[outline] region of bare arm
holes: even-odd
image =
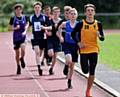
[[[41,26],[41,29],[46,30],[52,30],[52,26],[46,26],[48,27],[44,26]]]
[[[58,28],[57,35],[58,37],[62,37],[62,29],[65,28],[66,22],[63,22]]]
[[[8,31],[12,31],[20,29],[20,25],[18,25],[15,27],[14,27],[11,25],[8,26]]]
[[[58,28],[58,30],[56,34],[57,36],[60,40],[60,42],[64,42],[64,39],[62,35],[62,29],[65,28],[66,22],[63,22]]]
[[[26,35],[27,31],[29,27],[29,23],[28,21],[25,27],[25,31],[21,34]]]

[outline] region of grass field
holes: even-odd
[[[0,27],[0,32],[8,32],[8,28]]]
[[[100,49],[101,48],[99,59],[99,63],[108,65],[109,66],[113,69],[120,71],[120,33],[116,34],[118,33],[114,34],[109,34],[105,36],[105,41],[104,42],[100,42],[100,47],[101,45]]]

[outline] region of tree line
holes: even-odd
[[[120,12],[120,0],[0,0],[0,13],[3,14],[11,14],[13,9],[12,9],[14,4],[18,3],[22,3],[24,6],[24,12],[27,14],[31,14],[33,11],[32,6],[35,1],[41,1],[43,3],[43,7],[45,5],[50,5],[51,7],[55,6],[55,5],[60,7],[63,11],[63,6],[68,5],[69,5],[76,8],[79,12],[83,13],[83,8],[85,4],[90,3],[94,4],[96,7],[96,12],[101,13],[99,12],[105,13],[103,12],[108,13]]]
[[[80,14],[83,13],[84,13],[84,6],[85,4],[90,3],[94,4],[96,7],[96,12],[99,13],[120,13],[120,0],[0,0],[0,30],[5,28],[5,30],[8,24],[9,20],[9,19],[13,13],[13,6],[17,3],[22,3],[24,6],[24,11],[23,13],[29,16],[29,15],[33,14],[33,3],[36,1],[41,1],[43,4],[43,8],[46,5],[50,5],[51,7],[55,6],[59,6],[61,9],[61,10],[63,14],[63,9],[65,5],[68,5],[73,7],[77,9]],[[116,15],[118,16],[97,16],[96,18],[102,22],[104,28],[120,28],[120,15]],[[79,15],[78,20],[83,18],[85,16],[80,16]],[[4,31],[3,29],[2,31]]]

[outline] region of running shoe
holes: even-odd
[[[73,88],[72,87],[71,83],[71,79],[68,79],[68,80],[67,84],[69,89]]]
[[[17,65],[17,75],[20,75],[21,73],[21,69],[20,65]]]
[[[68,72],[68,65],[65,65],[63,70],[63,74],[67,76]]]
[[[42,68],[41,70],[40,65],[38,65],[38,72],[41,77],[42,75]]]
[[[49,74],[52,75],[53,75],[53,68],[50,68],[49,70]]]

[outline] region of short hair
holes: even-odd
[[[52,8],[48,5],[45,5],[44,7],[44,11],[46,9],[50,9]]]
[[[42,2],[36,2],[33,4],[33,8],[34,7],[37,5],[41,6],[42,8]]]
[[[13,8],[15,11],[19,6],[22,10],[23,9],[24,5],[19,3],[20,4],[15,4]]]
[[[64,6],[64,11],[68,11],[73,8],[70,6]]]
[[[57,6],[54,6],[52,9],[52,11],[59,10],[61,9]]]
[[[88,7],[91,7],[95,9],[97,8],[92,4],[87,4],[85,5],[84,6],[84,10],[85,12]]]
[[[78,15],[78,13],[76,9],[77,8],[71,8],[70,10],[70,14],[72,11],[75,11],[76,15]]]

